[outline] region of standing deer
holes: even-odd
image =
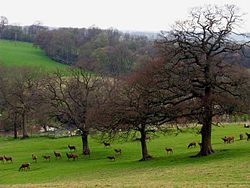
[[[51,159],[50,155],[45,155],[43,156],[44,160],[46,160],[50,161],[50,157]]]
[[[167,153],[168,155],[168,153],[173,154],[173,150],[174,149],[170,148],[165,147],[165,149]]]
[[[56,159],[61,158],[61,153],[57,152],[54,151],[54,156],[55,154]]]
[[[33,153],[32,156],[32,160],[36,162],[37,162],[37,155],[36,157]]]
[[[120,148],[118,149],[114,149],[114,150],[117,154],[121,154],[121,149]]]
[[[247,137],[247,141],[249,141],[250,139],[250,134],[248,133],[246,133]]]
[[[111,160],[111,161],[115,161],[115,156],[108,156],[107,158]]]
[[[26,170],[30,169],[30,163],[25,163],[21,165],[19,169],[19,171],[21,170],[28,169]]]
[[[6,162],[8,161],[13,162],[12,157],[8,157],[4,155],[4,158]]]
[[[111,144],[103,141],[103,143],[105,147],[110,146],[111,146]]]
[[[71,152],[72,150],[76,151],[76,147],[74,146],[72,146],[68,145],[68,147],[70,150]]]
[[[74,154],[70,154],[66,153],[66,155],[68,159],[68,160],[72,158],[73,160],[78,159],[78,155]]]
[[[196,142],[191,142],[188,146],[188,148],[195,147],[196,147]]]

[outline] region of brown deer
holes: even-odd
[[[195,147],[196,147],[196,142],[191,142],[188,146],[188,148]]]
[[[70,150],[71,152],[72,150],[76,151],[76,147],[74,146],[72,146],[68,145],[68,147]]]
[[[68,160],[72,158],[73,160],[78,159],[78,155],[74,154],[70,154],[66,153],[66,155],[68,159]]]
[[[121,154],[121,149],[120,148],[118,149],[114,149],[114,150],[117,154]]]
[[[32,156],[32,160],[36,162],[37,162],[37,155],[36,157],[33,153]]]
[[[104,141],[103,142],[103,143],[105,147],[109,146],[110,148],[111,144]]]
[[[165,149],[167,153],[168,155],[168,153],[173,154],[173,150],[174,149],[170,148],[165,147]]]
[[[247,137],[247,141],[249,141],[250,139],[250,133],[246,133]]]
[[[234,142],[234,137],[232,136],[228,137],[226,136],[223,138],[221,139],[225,142],[223,143],[228,143],[228,144],[232,142]]]
[[[48,161],[46,160],[50,161],[50,157],[51,159],[50,155],[45,155],[43,156],[44,160]]]
[[[115,156],[107,156],[107,158],[111,160],[111,161],[115,161]]]
[[[244,134],[242,133],[240,133],[240,140],[243,140],[244,138]]]
[[[13,162],[12,157],[8,157],[4,155],[4,158],[6,162],[11,161],[9,162]]]
[[[4,157],[0,156],[0,161],[4,162]]]
[[[227,136],[228,142],[229,143],[234,142],[235,138],[234,140],[234,136],[229,136],[228,138]]]
[[[56,158],[57,159],[61,159],[61,153],[59,152],[55,152],[54,150],[54,154]]]
[[[21,165],[19,169],[19,171],[21,170],[25,170],[23,169],[29,170],[30,168],[30,163],[25,163]]]

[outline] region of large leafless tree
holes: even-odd
[[[247,43],[234,40],[233,36],[236,35],[235,30],[241,22],[241,17],[236,6],[232,5],[226,5],[221,7],[208,5],[210,6],[195,8],[190,12],[190,19],[183,21],[176,22],[171,31],[162,33],[161,38],[157,43],[162,54],[166,59],[166,63],[165,68],[174,82],[173,97],[175,103],[172,103],[173,106],[179,106],[179,113],[175,116],[185,116],[196,121],[202,125],[201,131],[202,139],[201,149],[198,156],[204,156],[212,154],[214,151],[211,144],[211,136],[212,118],[216,115],[226,113],[229,109],[239,111],[243,111],[242,101],[246,99],[247,93],[249,86],[249,73],[232,61],[229,63],[225,61],[225,55],[230,55],[233,59],[237,54]],[[171,104],[169,100],[165,100],[166,104]],[[170,99],[167,95],[166,98]]]
[[[100,76],[95,75],[86,72],[81,69],[72,69],[68,72],[69,76],[64,76],[64,73],[60,72],[56,72],[54,75],[50,75],[45,87],[44,88],[44,96],[50,107],[49,112],[50,116],[56,117],[62,124],[66,124],[71,127],[80,129],[81,133],[82,139],[83,154],[88,155],[90,152],[88,141],[89,130],[90,128],[86,122],[86,114],[89,109],[95,104],[102,100],[101,96],[105,91],[105,83],[104,79]]]

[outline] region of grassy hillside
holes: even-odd
[[[46,56],[45,55],[41,49],[33,47],[32,43],[21,42],[17,42],[4,40],[0,40],[0,64],[2,64],[5,66],[12,67],[25,66],[34,67],[38,67],[43,68],[49,70],[62,69],[66,66],[56,62],[50,59]]]
[[[190,157],[198,152],[199,148],[187,149],[187,145],[193,140],[200,141],[200,136],[190,131],[176,135],[161,135],[148,142],[148,148],[150,153],[155,159],[144,162],[139,162],[141,155],[140,144],[137,142],[120,142],[112,143],[110,148],[106,148],[96,139],[90,138],[91,157],[81,156],[81,137],[75,137],[55,139],[43,138],[33,138],[25,140],[16,140],[0,138],[0,156],[5,154],[14,158],[13,163],[0,163],[0,187],[10,185],[17,187],[249,187],[250,181],[250,142],[245,139],[241,141],[238,139],[240,133],[250,132],[241,125],[230,125],[223,127],[214,127],[212,143],[216,153],[210,156],[201,158],[192,158]],[[75,153],[79,154],[79,160],[73,161],[68,161],[65,154],[68,150],[67,145],[69,144],[76,145],[78,150]],[[116,161],[109,161],[106,157],[114,154],[113,148],[122,148],[122,154],[117,156]],[[236,139],[235,143],[229,144],[224,144],[221,138],[227,135],[234,135]],[[20,164],[26,162],[31,162],[31,170],[19,172],[18,169]],[[55,159],[53,152],[54,150],[62,152],[63,156],[62,159]],[[167,155],[164,150],[165,146],[174,148],[174,153]],[[51,162],[44,161],[41,156],[45,154],[50,154],[52,158]],[[37,163],[31,161],[31,156],[32,152],[39,157]]]

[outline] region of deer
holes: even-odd
[[[6,162],[8,161],[13,162],[12,157],[8,157],[4,155],[4,158]]]
[[[44,160],[48,161],[46,160],[50,161],[50,157],[51,159],[50,155],[45,155],[43,156]]]
[[[36,157],[33,153],[32,156],[32,160],[36,162],[37,162],[37,155]]]
[[[68,147],[70,150],[71,152],[72,150],[76,151],[76,147],[74,146],[72,146],[68,145]]]
[[[19,171],[22,170],[26,169],[29,170],[30,168],[30,163],[25,163],[21,165],[19,169]]]
[[[66,153],[66,155],[68,159],[68,160],[72,158],[73,160],[78,159],[78,155],[74,154],[70,154]]]
[[[111,144],[104,141],[103,142],[103,143],[105,147],[110,146],[111,146]]]
[[[115,161],[115,156],[107,156],[107,158],[111,160],[111,161]]]
[[[196,147],[196,142],[192,141],[194,142],[191,142],[188,146],[188,148],[195,147]]]
[[[0,156],[0,162],[1,160],[3,164],[4,161],[4,157]]]
[[[121,154],[121,149],[120,148],[118,149],[114,149],[114,150],[117,154]]]
[[[225,136],[225,137],[221,139],[225,142],[223,143],[228,143],[228,144],[232,142],[230,141],[234,142],[234,137],[233,136],[229,137]]]
[[[250,139],[250,133],[246,133],[248,132],[244,133],[247,135],[247,141],[249,141]]]
[[[165,149],[167,153],[168,155],[168,153],[173,154],[173,150],[174,149],[170,148],[165,147]]]
[[[61,153],[57,152],[54,151],[54,154],[56,158],[57,159],[61,158]]]
[[[228,142],[229,143],[234,142],[234,136],[229,136],[228,138],[227,136]]]

